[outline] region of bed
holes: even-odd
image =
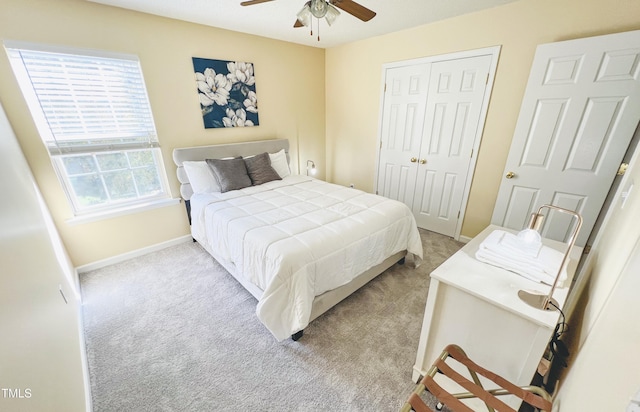
[[[258,300],[256,311],[257,317],[279,342],[289,337],[298,340],[309,323],[397,262],[404,263],[406,254],[411,252],[415,266],[422,260],[422,245],[414,217],[408,207],[400,202],[305,176],[290,173],[289,140],[274,139],[258,141],[174,149],[173,155],[182,196],[186,204],[193,238],[227,270],[238,282]],[[242,171],[236,167],[246,167],[250,180],[248,186]]]

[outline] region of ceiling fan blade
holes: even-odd
[[[334,6],[343,10],[344,11],[365,22],[370,20],[377,15],[376,13],[354,1],[350,0],[332,0],[331,2]]]
[[[273,0],[247,0],[249,1],[244,1],[239,4],[242,6],[246,6],[263,3],[266,2],[275,1]]]
[[[296,21],[293,26],[295,28],[303,27],[304,26],[297,18]]]

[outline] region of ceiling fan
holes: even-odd
[[[310,0],[305,3],[303,8],[297,14],[297,18],[294,24],[294,28],[306,26],[312,26],[312,18],[314,17],[318,19],[325,18],[328,24],[331,25],[341,13],[336,9],[338,8],[365,22],[369,21],[376,16],[376,13],[354,1],[350,0]],[[242,7],[268,2],[275,0],[248,0],[240,3]]]

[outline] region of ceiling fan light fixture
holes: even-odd
[[[297,17],[298,21],[304,26],[308,28],[311,22],[312,15],[310,6],[310,2],[307,2],[303,8],[298,12]]]
[[[326,0],[311,0],[310,3],[310,11],[313,16],[319,19],[325,17],[329,8],[329,5]]]
[[[337,8],[332,5],[329,4],[328,7],[325,17],[326,21],[330,27],[340,15],[340,13]]]

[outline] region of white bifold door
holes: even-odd
[[[518,230],[523,228],[532,212],[544,204],[551,204],[576,211],[582,215],[584,222],[576,244],[584,246],[599,214],[640,118],[640,31],[635,31],[541,45],[537,48],[492,219],[492,223]],[[544,237],[565,241],[571,230],[571,218],[566,215],[550,213],[544,226]]]
[[[476,158],[499,52],[499,47],[485,49],[386,65],[384,71],[384,92],[381,112],[380,143],[376,190],[378,194],[405,202],[412,210],[419,227],[458,238]]]

